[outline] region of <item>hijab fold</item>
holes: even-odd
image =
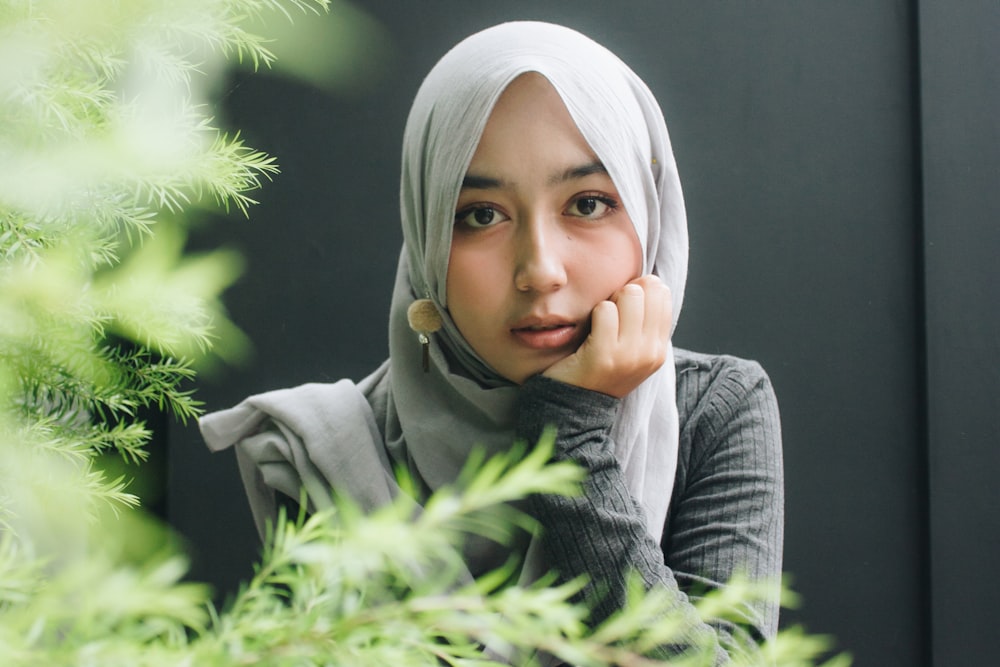
[[[447,311],[446,275],[455,208],[461,184],[493,106],[509,83],[523,73],[538,72],[554,86],[580,131],[614,181],[643,248],[643,273],[655,273],[671,288],[675,325],[682,304],[687,267],[687,227],[681,188],[667,131],[658,105],[643,81],[610,51],[571,29],[540,22],[515,22],[495,26],[467,38],[446,54],[426,77],[415,98],[404,133],[400,195],[404,246],[399,258],[389,318],[389,361],[359,384],[312,385],[251,397],[233,409],[205,416],[200,422],[204,437],[213,451],[235,445],[259,530],[273,506],[265,496],[305,486],[311,499],[325,487],[349,494],[369,508],[389,501],[397,491],[388,461],[403,462],[431,491],[456,479],[472,446],[483,446],[490,454],[508,450],[514,438],[516,386],[498,375],[467,345]],[[672,349],[664,366],[624,399],[612,432],[616,453],[631,495],[643,506],[649,536],[660,541],[676,469],[678,432]],[[406,310],[416,298],[431,298],[443,316],[443,328],[431,336],[429,372],[423,372],[421,344],[407,323]],[[544,563],[529,563],[528,570],[544,571]]]

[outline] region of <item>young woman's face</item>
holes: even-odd
[[[642,257],[640,243],[614,183],[577,128],[556,91],[544,76],[532,73],[520,76],[505,90],[491,114],[463,182],[456,209],[447,280],[448,310],[463,336],[484,361],[504,377],[519,384],[575,351],[588,335],[591,310],[641,273]]]

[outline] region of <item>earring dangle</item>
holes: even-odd
[[[427,298],[421,298],[411,303],[407,310],[407,318],[410,328],[418,334],[418,339],[422,347],[422,365],[425,373],[429,371],[429,335],[439,330],[443,325],[441,314],[432,300]]]

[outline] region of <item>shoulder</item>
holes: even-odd
[[[780,428],[777,402],[769,376],[758,362],[727,355],[704,354],[676,348],[675,355],[677,404],[679,421],[682,465],[689,468],[706,459],[719,453],[720,449],[737,447],[745,454],[764,448],[780,447]]]
[[[389,391],[391,369],[387,360],[373,372],[358,382],[358,387],[370,406],[374,420],[383,438],[386,434],[386,421],[388,413]]]
[[[773,394],[770,380],[766,372],[758,362],[729,355],[705,354],[682,349],[674,349],[675,361],[677,398],[681,424],[685,423],[685,417],[689,418],[700,408],[704,409],[706,401],[721,409],[726,407],[735,408],[751,393],[761,391]]]
[[[755,384],[760,381],[768,381],[768,377],[762,366],[756,361],[724,354],[705,354],[675,347],[674,353],[678,387],[684,384],[690,384],[691,380],[708,381],[722,380],[742,384],[750,383]]]

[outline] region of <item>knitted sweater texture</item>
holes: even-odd
[[[528,510],[542,525],[545,557],[565,581],[585,574],[592,582],[584,592],[594,606],[592,623],[598,624],[625,603],[627,573],[636,572],[648,588],[661,587],[673,594],[676,609],[690,620],[686,642],[663,648],[661,658],[682,653],[692,646],[707,646],[718,665],[727,663],[730,655],[776,633],[779,608],[774,600],[746,604],[739,622],[719,621],[700,623],[690,602],[702,592],[722,586],[738,572],[758,581],[780,581],[783,533],[783,478],[780,425],[776,400],[768,377],[755,361],[675,350],[680,433],[678,469],[663,536],[659,545],[645,532],[641,510],[628,494],[609,434],[619,403],[617,399],[538,376],[524,383],[519,400],[517,435],[530,442],[537,439],[547,424],[558,427],[555,459],[579,462],[588,472],[582,497],[539,495],[529,499]]]

